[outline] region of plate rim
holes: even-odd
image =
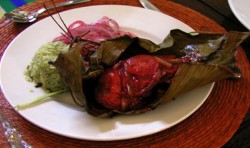
[[[250,18],[249,21],[248,19],[249,23],[246,22],[244,18],[242,18],[240,14],[239,15],[237,8],[236,10],[234,0],[228,0],[229,7],[230,7],[233,13],[243,26],[245,26],[249,31],[250,29]],[[250,11],[249,12],[250,14]]]

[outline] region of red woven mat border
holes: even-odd
[[[249,108],[250,103],[250,99],[248,90],[250,90],[250,66],[243,50],[239,48],[236,58],[238,66],[242,73],[242,79],[238,80],[223,80],[216,83],[212,92],[205,103],[193,114],[187,119],[173,127],[152,135],[128,140],[103,142],[90,141],[73,139],[54,134],[35,126],[27,121],[17,114],[7,102],[1,91],[0,94],[0,110],[4,115],[20,132],[25,140],[36,147],[118,147],[188,147],[220,147],[228,141],[236,131]],[[165,13],[178,19],[187,24],[198,31],[211,32],[215,32],[219,33],[226,32],[222,27],[210,19],[193,10],[172,2],[165,0],[151,0],[157,7]],[[24,24],[16,24],[10,21],[1,18],[0,23],[0,55],[2,55],[5,49],[12,39],[30,25]],[[64,10],[83,6],[107,4],[116,4],[136,6],[140,6],[139,1],[107,0],[92,0],[91,2],[71,7],[64,8]],[[44,0],[38,0],[35,2],[24,6],[18,9],[29,10],[34,10],[40,7]],[[0,147],[10,147],[2,134],[0,134]],[[57,2],[64,0],[55,0]],[[1,127],[0,132],[3,132]]]

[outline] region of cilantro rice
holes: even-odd
[[[42,45],[35,54],[31,62],[24,73],[25,74],[28,81],[36,83],[36,87],[41,87],[46,90],[50,92],[52,92],[60,90],[67,88],[66,87],[63,83],[56,69],[53,65],[49,64],[50,61],[55,61],[58,56],[60,52],[67,51],[69,47],[69,46],[64,44],[61,42],[49,42],[49,43]]]

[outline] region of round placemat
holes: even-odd
[[[55,134],[42,129],[30,123],[17,114],[8,103],[2,93],[2,90],[0,93],[0,110],[4,115],[23,136],[23,137],[27,142],[36,147],[119,147],[190,147],[220,147],[226,143],[233,135],[238,128],[249,108],[250,103],[250,99],[248,91],[250,88],[249,81],[250,83],[250,68],[249,63],[243,50],[239,46],[236,58],[237,64],[242,73],[242,78],[239,80],[228,79],[216,82],[212,92],[204,104],[193,114],[185,120],[175,126],[152,135],[126,140],[101,142],[73,139]],[[227,31],[212,20],[204,16],[199,13],[181,5],[165,0],[151,0],[162,12],[178,19],[192,27],[197,31],[208,32],[224,33]],[[11,41],[16,36],[22,31],[30,25],[28,24],[16,24],[9,20],[1,19],[0,22],[0,57],[8,45]],[[138,1],[108,0],[93,0],[90,2],[58,9],[60,11],[80,7],[94,5],[116,4],[123,5],[128,5],[141,7]],[[17,10],[35,10],[41,7],[44,1],[45,0],[38,0],[36,1],[18,8]],[[9,145],[2,134],[0,134],[0,147],[9,147]],[[43,14],[39,19],[43,19],[48,14]],[[55,2],[61,2],[64,0],[55,0]],[[19,50],[23,50],[21,46]],[[0,132],[4,131],[0,128]]]

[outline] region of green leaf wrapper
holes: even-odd
[[[117,114],[136,114],[145,112],[156,108],[159,104],[166,103],[178,95],[189,91],[196,88],[218,80],[229,78],[240,78],[240,71],[235,65],[234,56],[238,45],[249,36],[249,32],[230,32],[226,34],[205,34],[191,35],[180,30],[172,30],[162,43],[158,45],[149,40],[136,37],[132,38],[128,36],[124,36],[102,42],[98,50],[89,57],[90,67],[88,71],[85,70],[80,53],[81,46],[79,44],[71,49],[66,53],[61,53],[54,64],[58,70],[63,80],[70,89],[73,98],[82,104],[86,109],[88,113],[94,116],[111,116]],[[180,63],[178,70],[171,83],[164,95],[158,95],[152,96],[150,103],[145,104],[145,106],[136,110],[134,110],[123,112],[115,110],[108,110],[99,105],[95,101],[94,94],[96,93],[94,89],[98,78],[106,68],[112,67],[115,64],[120,60],[123,60],[136,55],[145,54],[157,56],[158,55],[174,55],[179,58],[184,58],[193,53],[199,53],[199,61],[198,63],[194,57],[193,61],[186,63]]]

